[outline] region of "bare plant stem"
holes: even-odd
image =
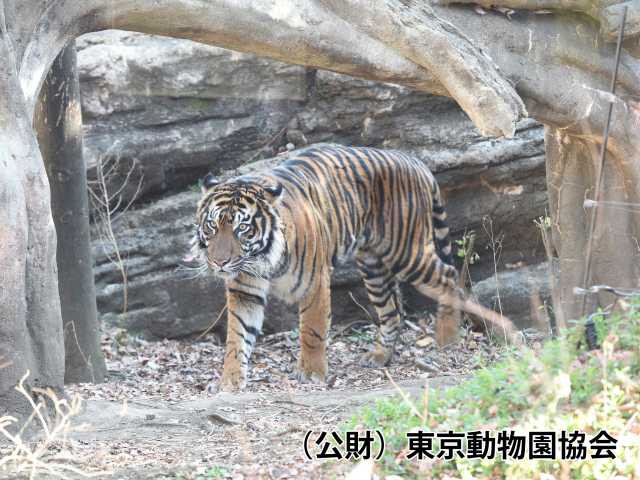
[[[14,388],[27,400],[33,412],[16,433],[11,433],[12,426],[18,422],[17,418],[10,416],[0,417],[0,435],[6,438],[13,447],[8,453],[0,458],[0,472],[10,472],[14,474],[25,473],[32,479],[40,475],[50,478],[67,478],[67,474],[73,474],[86,478],[102,475],[108,472],[85,472],[71,465],[54,461],[46,455],[54,443],[61,441],[64,445],[71,424],[71,419],[81,411],[81,398],[76,395],[69,401],[60,398],[50,389],[43,389],[33,388],[30,393],[25,385],[29,370]],[[35,418],[43,434],[43,439],[33,446],[23,440],[21,436],[24,431]],[[47,404],[52,405],[55,414],[53,421],[47,413]],[[36,403],[31,392],[41,395],[40,400]]]
[[[502,248],[502,240],[500,239],[496,240],[493,229],[493,223],[491,217],[485,216],[482,221],[483,228],[489,237],[490,243],[490,247],[492,252],[493,258],[494,275],[496,286],[497,305],[500,315],[503,316],[503,310],[501,301],[499,280],[498,273],[498,263],[500,259]],[[507,340],[507,332],[504,330],[505,340]]]
[[[104,161],[103,158],[99,158],[96,165],[96,180],[89,182],[89,193],[93,209],[97,217],[97,231],[104,241],[112,247],[113,253],[105,252],[109,261],[116,266],[122,279],[123,287],[123,296],[122,313],[126,315],[128,308],[128,278],[126,266],[113,229],[114,222],[125,212],[129,209],[140,193],[144,176],[141,175],[135,191],[126,204],[123,207],[123,192],[129,184],[138,164],[134,161],[132,162],[119,186],[111,188],[115,178],[120,170],[120,158],[116,156]]]

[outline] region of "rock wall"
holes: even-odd
[[[208,171],[218,173],[274,155],[291,145],[298,147],[322,141],[400,149],[414,153],[435,172],[447,199],[453,234],[458,238],[467,230],[477,232],[476,248],[481,258],[472,268],[473,278],[482,279],[494,272],[494,259],[500,269],[539,262],[545,254],[533,219],[545,213],[546,199],[542,127],[532,121],[522,121],[513,139],[481,138],[467,117],[450,99],[413,92],[402,87],[359,80],[329,72],[307,69],[186,41],[112,31],[84,36],[78,42],[86,157],[92,170],[101,159],[118,158],[123,172],[113,182],[117,186],[133,161],[136,169],[124,196],[131,196],[140,174],[144,179],[134,207],[113,226],[125,261],[129,282],[128,314],[121,314],[122,283],[116,267],[106,258],[112,247],[95,236],[94,247],[99,309],[104,319],[155,337],[187,335],[204,329],[216,318],[223,301],[220,285],[212,278],[187,280],[184,272],[176,271],[190,235],[197,195],[191,187]],[[335,283],[334,316],[337,322],[367,317],[357,303],[368,305],[354,273],[348,268],[338,272]],[[292,325],[296,320],[291,308],[274,304],[269,318],[280,318],[280,324],[266,324],[266,330]]]

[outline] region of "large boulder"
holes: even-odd
[[[294,113],[305,102],[307,93],[305,69],[188,41],[119,31],[109,31],[82,36],[78,43],[78,65],[82,98],[83,119],[85,126],[85,155],[90,167],[109,157],[119,158],[125,172],[132,162],[136,162],[136,174],[145,175],[139,199],[167,191],[177,191],[192,183],[209,170],[220,171],[251,160],[287,124]],[[130,183],[135,186],[135,175]]]
[[[548,334],[549,327],[547,317],[552,311],[551,304],[552,300],[551,279],[554,274],[547,261],[536,265],[526,266],[510,270],[505,270],[472,285],[472,293],[479,302],[501,313],[513,320],[515,325],[520,329],[535,328]]]

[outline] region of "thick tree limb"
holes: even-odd
[[[526,12],[510,19],[498,12],[480,16],[470,9],[445,7],[436,7],[436,13],[456,25],[465,25],[465,34],[484,47],[505,74],[515,85],[531,116],[541,122],[562,129],[565,134],[575,134],[594,141],[601,139],[606,117],[606,98],[600,93],[608,89],[615,56],[615,45],[603,42],[599,31],[591,21],[574,16],[538,15]],[[640,62],[623,51],[618,82],[619,96],[640,96]],[[613,118],[612,137],[622,137],[628,127],[624,125],[629,118],[621,115]]]
[[[503,135],[512,136],[518,119],[527,115],[524,105],[514,88],[503,76],[493,61],[454,25],[438,17],[433,10],[422,2],[391,0],[372,2],[365,0],[320,0],[323,4],[349,23],[370,36],[395,49],[408,59],[432,72],[470,117],[482,133],[495,136]]]
[[[595,90],[605,90],[612,60],[611,46],[599,40],[599,33],[591,22],[548,15],[520,15],[517,21],[498,15],[479,16],[470,10],[438,7],[433,15],[412,1],[387,0],[367,10],[364,0],[267,1],[141,0],[51,0],[31,35],[17,43],[25,45],[20,72],[21,83],[31,112],[41,84],[58,50],[79,34],[98,29],[117,28],[184,38],[299,64],[336,71],[359,77],[396,83],[436,94],[455,96],[483,131],[510,133],[514,119],[521,106],[505,78],[513,83],[529,114],[538,120],[574,132],[582,132],[585,120],[598,135],[604,120]],[[640,64],[626,53],[622,61],[620,76],[621,92],[640,96]],[[499,67],[499,75],[489,61],[469,44],[481,47]],[[464,36],[449,25],[464,25]],[[420,39],[422,35],[432,40],[433,45]]]
[[[118,0],[107,2],[100,0],[59,0],[53,3],[37,26],[33,40],[26,50],[21,69],[23,86],[30,106],[41,83],[42,74],[50,67],[51,53],[82,32],[107,28],[118,28],[187,38],[236,50],[254,53],[289,62],[337,71],[355,76],[391,82],[434,93],[451,95],[456,98],[482,132],[489,135],[513,135],[516,122],[526,113],[522,102],[513,88],[500,74],[493,63],[453,26],[435,16],[432,11],[391,2],[371,11],[379,22],[377,28],[356,28],[345,12],[361,13],[369,10],[357,0],[345,3],[337,2],[332,5],[309,1],[186,1]],[[356,26],[367,27],[363,22]]]
[[[640,2],[633,0],[626,1],[620,0],[435,0],[437,4],[445,5],[456,4],[475,4],[486,8],[501,7],[517,10],[525,10],[538,11],[542,10],[571,11],[585,14],[599,22],[602,35],[609,41],[615,41],[619,30],[624,6],[628,6],[627,23],[625,30],[625,39],[640,35]]]
[[[314,2],[250,0],[227,1],[181,0],[82,0],[53,0],[29,39],[21,65],[21,83],[29,106],[33,107],[42,81],[58,51],[71,40],[82,33],[111,28],[117,28],[189,39],[203,43],[256,54],[288,62],[331,70],[355,76],[408,85],[414,88],[446,94],[445,90],[431,73],[399,55],[390,48],[358,31],[348,24]]]

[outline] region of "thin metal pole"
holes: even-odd
[[[600,154],[600,160],[596,176],[596,185],[594,197],[596,205],[591,214],[591,219],[587,241],[587,254],[586,263],[583,280],[583,288],[588,290],[591,273],[591,260],[593,244],[593,238],[597,221],[599,208],[597,204],[600,197],[602,179],[606,156],[610,126],[614,102],[610,102],[608,108],[607,119],[605,125],[603,141]],[[615,65],[610,88],[611,95],[614,95],[617,81],[621,52],[628,7],[624,5],[622,16],[622,20],[617,41]],[[580,312],[582,317],[585,313],[586,299],[586,294],[582,296]]]

